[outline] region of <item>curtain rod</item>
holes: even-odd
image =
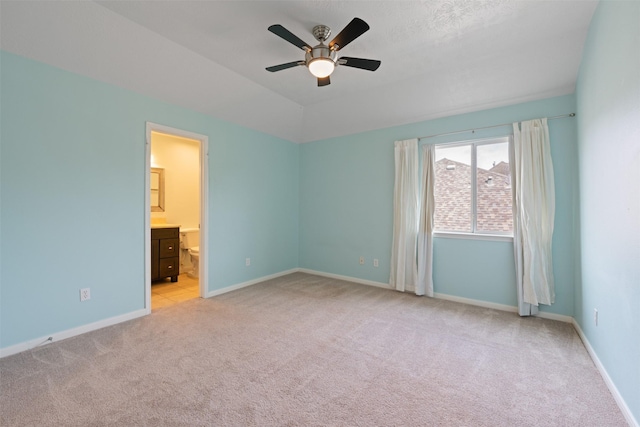
[[[426,139],[436,137],[456,134],[470,132],[475,133],[476,130],[481,130],[512,125],[512,123],[506,123],[502,124],[469,129],[465,130],[450,132],[431,135],[426,136],[418,137],[418,140]],[[549,120],[570,117],[575,117],[576,113],[568,113],[570,114],[559,115],[546,118]]]

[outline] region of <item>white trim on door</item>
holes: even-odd
[[[145,310],[147,314],[151,313],[151,261],[150,234],[151,230],[150,213],[150,177],[151,133],[156,132],[191,139],[200,141],[200,222],[199,277],[199,293],[202,298],[207,297],[208,279],[208,245],[207,236],[209,196],[208,185],[209,158],[208,141],[208,136],[146,121],[145,156],[145,211],[144,215],[145,239]]]

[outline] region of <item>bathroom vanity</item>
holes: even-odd
[[[179,273],[179,226],[152,226],[151,231],[151,280],[153,281],[170,277],[172,282],[177,282]]]

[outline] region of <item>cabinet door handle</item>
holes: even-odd
[[[166,267],[169,269],[172,269],[172,266],[170,265]]]
[[[171,246],[169,246],[168,249],[171,250],[174,248]]]

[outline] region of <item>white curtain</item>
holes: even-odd
[[[430,144],[422,146],[422,177],[421,182],[422,186],[418,240],[418,281],[416,289],[416,295],[425,295],[433,297],[433,276],[432,272],[433,258],[433,236],[435,204],[434,190],[435,182],[435,146]]]
[[[551,305],[555,300],[552,258],[552,238],[554,226],[555,198],[553,167],[550,152],[550,147],[547,118],[513,124],[514,136],[511,153],[514,230],[514,251],[517,277],[519,313],[522,316],[537,314],[539,304]]]
[[[395,160],[394,211],[393,237],[390,272],[390,285],[398,291],[414,291],[416,287],[417,277],[416,250],[417,252],[418,211],[419,207],[418,198],[418,139],[394,142]]]

